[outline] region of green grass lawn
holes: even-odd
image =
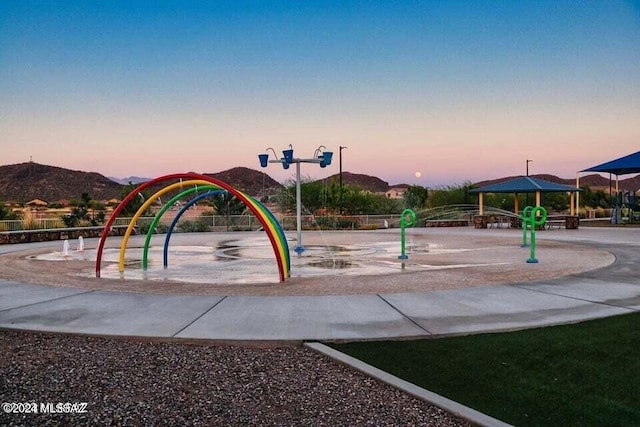
[[[409,341],[362,342],[330,345],[334,348],[406,380],[506,422],[521,426],[640,426],[640,312],[570,325],[534,329],[525,331]]]

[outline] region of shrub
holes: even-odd
[[[180,221],[176,227],[177,231],[182,232],[204,232],[209,231],[209,225],[206,219],[199,219],[194,221],[190,220]]]
[[[141,234],[147,234],[151,225],[151,222],[145,221],[138,225],[138,232]],[[163,234],[161,233],[166,233],[168,229],[168,226],[158,223],[155,228],[154,233]]]
[[[31,211],[32,210],[28,210],[24,211],[22,219],[21,218],[22,226],[23,230],[33,230],[39,228],[38,223],[35,217]]]

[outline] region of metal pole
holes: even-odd
[[[296,163],[296,207],[297,229],[297,245],[294,250],[296,253],[300,254],[304,251],[304,247],[302,246],[301,235],[301,194],[300,171],[300,162],[299,159]]]
[[[343,208],[342,204],[343,198],[343,181],[342,160],[342,150],[348,147],[344,146],[339,146],[339,201],[339,214],[342,215],[343,213]]]
[[[577,191],[575,193],[575,215],[579,216],[580,195],[580,191]],[[579,180],[580,176],[578,172],[576,175],[576,188],[579,190]]]
[[[528,178],[529,174],[529,163],[533,161],[528,159],[526,161],[526,175]],[[529,192],[527,192],[526,195],[526,206],[530,205],[529,204]]]
[[[339,149],[339,192],[340,190],[339,197],[339,214],[342,215],[342,192],[343,184],[342,163],[342,146],[340,146]]]

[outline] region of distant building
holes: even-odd
[[[407,187],[393,187],[388,190],[385,194],[386,198],[397,199],[403,198],[405,193],[407,189]]]
[[[34,199],[26,203],[26,206],[38,208],[39,207],[47,207],[48,205],[48,203],[47,202],[40,199]]]

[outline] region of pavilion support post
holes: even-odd
[[[517,216],[519,211],[519,206],[518,193],[514,193],[514,212]]]
[[[483,202],[484,204],[483,197],[483,193],[478,193],[479,195],[479,215],[484,215],[484,209]]]
[[[578,190],[575,194],[575,215],[579,215],[579,199],[580,195]],[[579,191],[579,173],[577,173],[576,176],[576,187]]]
[[[576,193],[571,192],[570,195],[570,215],[573,216],[575,215],[575,211],[574,198],[575,200],[574,194]]]
[[[535,199],[536,207],[540,207],[541,205],[541,193],[540,191],[536,191],[535,195]],[[537,211],[537,216],[541,215],[540,214],[540,210]]]

